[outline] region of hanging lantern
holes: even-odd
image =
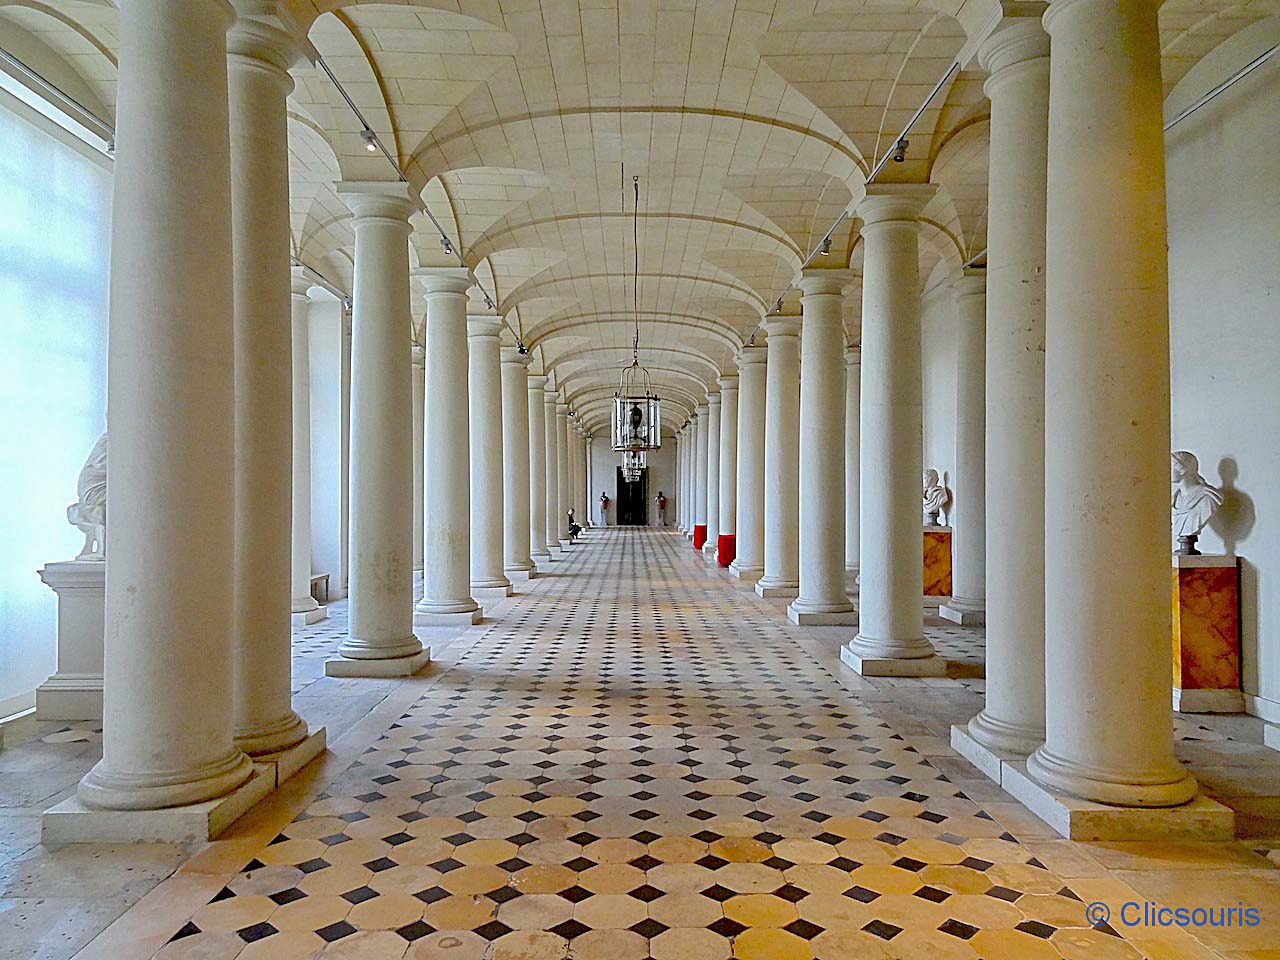
[[[624,453],[622,469],[624,480],[628,482],[636,482],[640,480],[647,465],[645,451],[628,450]]]
[[[614,450],[641,454],[639,465],[635,467],[637,480],[643,465],[643,451],[659,449],[661,444],[660,401],[654,391],[649,373],[639,362],[639,343],[640,335],[638,293],[639,281],[638,217],[639,199],[638,177],[633,177],[635,200],[633,211],[633,242],[635,246],[635,274],[633,284],[635,323],[632,360],[622,373],[614,398],[612,437]],[[629,456],[624,461],[624,471],[630,460]]]

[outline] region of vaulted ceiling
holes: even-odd
[[[884,3],[855,0],[452,0],[284,0],[288,12],[364,114],[511,328],[534,352],[536,369],[550,373],[588,429],[604,430],[611,393],[639,322],[641,356],[663,395],[683,412],[701,400],[781,295],[785,312],[799,309],[791,283],[835,220],[863,196],[867,175],[953,61],[961,64],[912,128],[906,163],[888,163],[877,179],[937,184],[922,236],[922,276],[949,274],[986,248],[988,113],[972,39],[993,21],[998,0],[940,0]],[[358,120],[317,65],[301,63],[289,102],[293,255],[349,291],[353,248],[350,216],[333,188],[338,180],[394,180],[388,160],[365,149]],[[0,44],[109,122],[114,114],[116,9],[104,0],[0,0]],[[1160,11],[1166,91],[1221,42],[1260,19],[1280,13],[1280,0],[1168,0]],[[411,255],[415,266],[454,264],[425,215],[416,219]],[[859,223],[850,217],[834,232],[827,264],[861,271]],[[850,340],[860,335],[856,280],[844,316]],[[476,290],[473,312],[492,313]],[[422,323],[423,300],[415,297],[415,326]]]

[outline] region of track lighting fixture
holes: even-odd
[[[453,255],[453,248],[450,239],[446,236],[442,235],[440,240],[441,245],[446,256],[450,256]]]
[[[905,138],[900,138],[897,142],[895,146],[892,158],[895,163],[901,163],[905,161],[907,150],[909,146],[909,141]]]
[[[824,257],[830,255],[831,240],[829,235],[823,238],[820,253]]]
[[[365,149],[370,153],[376,153],[378,149],[375,135],[372,130],[366,127],[361,131],[360,136],[365,145]]]

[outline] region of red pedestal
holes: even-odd
[[[701,550],[707,539],[707,525],[703,524],[699,525],[695,524],[693,530],[693,549],[697,550]]]
[[[727,568],[735,558],[736,554],[736,535],[719,535],[717,542],[717,562],[720,567]]]

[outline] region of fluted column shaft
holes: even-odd
[[[777,317],[766,320],[768,358],[766,371],[764,477],[765,509],[764,544],[764,571],[756,586],[756,592],[763,597],[795,597],[799,586],[798,558],[799,544],[798,526],[800,367],[800,321],[793,317]]]
[[[115,809],[151,809],[201,801],[228,793],[249,778],[252,764],[232,741],[232,612],[224,597],[206,585],[232,580],[234,448],[233,316],[226,30],[232,20],[229,5],[212,0],[175,5],[164,0],[134,0],[120,9],[115,170],[112,210],[108,402],[111,472],[107,506],[111,521],[110,568],[106,583],[103,757],[81,782],[78,797],[91,806]],[[199,230],[191,229],[190,184],[208,190]]]
[[[505,575],[526,578],[535,570],[532,555],[530,477],[530,430],[528,368],[531,356],[517,347],[502,347],[501,352],[502,395],[503,558]]]
[[[554,560],[561,549],[560,538],[559,456],[558,449],[559,427],[556,414],[557,396],[555,389],[549,386],[544,391],[543,403],[544,407],[544,442],[546,466],[546,479],[545,483],[546,503],[545,517],[546,523],[545,532],[549,549]]]
[[[986,359],[990,374],[986,379],[986,501],[1000,507],[986,512],[986,676],[984,709],[968,723],[968,734],[987,748],[1025,756],[1043,742],[1045,683],[1045,537],[1044,456],[1046,189],[1048,161],[1049,39],[1038,17],[1027,17],[1002,26],[979,48],[980,61],[990,74],[984,88],[991,101],[991,138],[988,239]]]
[[[1173,806],[1194,797],[1197,782],[1174,760],[1170,702],[1169,649],[1171,602],[1168,489],[1163,482],[1170,451],[1170,392],[1166,209],[1158,4],[1147,0],[1054,0],[1043,19],[1051,39],[1046,238],[1046,437],[1046,499],[1054,508],[1046,518],[1046,674],[1046,741],[1028,760],[1028,773],[1049,789],[1100,802],[1136,806]],[[1127,175],[1097,162],[1099,156],[1124,157]]]
[[[951,601],[942,608],[941,614],[948,619],[965,624],[982,622],[985,609],[986,439],[985,408],[986,354],[986,281],[984,275],[958,277],[953,285],[956,313],[957,374],[956,397],[956,451],[955,506],[953,510],[953,585]]]
[[[413,566],[415,571],[423,570],[424,561],[424,483],[425,455],[425,350],[420,346],[413,346],[411,367],[412,385],[413,511]]]
[[[845,562],[846,574],[857,574],[859,569],[860,543],[860,439],[861,351],[859,347],[851,347],[846,351],[845,364]]]
[[[736,527],[735,558],[729,568],[740,579],[754,582],[763,572],[764,524],[764,462],[766,415],[766,366],[767,350],[762,347],[743,347],[738,356],[739,383],[737,427],[736,510]]]
[[[703,551],[714,556],[719,534],[720,445],[721,398],[718,392],[708,394],[706,429],[707,436],[706,519],[707,526],[706,541],[703,547]]]
[[[498,318],[476,316],[468,318],[470,490],[472,508],[470,512],[470,574],[472,591],[483,589],[509,590],[511,584],[504,572],[504,532],[503,407],[503,392],[500,353],[502,324]]]
[[[845,407],[843,289],[852,279],[846,270],[806,270],[799,283],[802,291],[801,361],[799,479],[799,593],[787,610],[792,622],[816,624],[852,624],[857,621],[845,588],[844,527],[845,460],[843,447]]]
[[[548,378],[540,375],[528,375],[526,407],[528,416],[528,428],[526,441],[528,448],[530,555],[535,562],[550,561],[551,557],[547,543],[546,454],[546,435],[544,401],[544,389]]]
[[[481,610],[471,592],[471,404],[467,306],[472,277],[463,268],[430,268],[417,271],[426,296],[425,345],[424,459],[429,466],[424,475],[424,592],[414,611],[414,622],[419,625],[462,624],[478,622]]]
[[[918,215],[934,188],[927,185],[872,186],[858,211],[863,220],[864,258],[862,329],[861,513],[859,633],[846,649],[846,661],[864,673],[939,672],[943,667],[923,631],[922,517],[919,489],[922,472],[922,379]],[[881,667],[884,661],[921,661]]]

